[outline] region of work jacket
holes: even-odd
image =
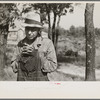
[[[57,68],[57,60],[55,51],[54,46],[51,40],[47,38],[44,38],[40,36],[41,37],[37,37],[37,39],[30,45],[33,45],[35,49],[36,50],[37,50],[39,56],[37,57],[39,57],[41,61],[40,66],[40,69],[38,70],[42,69],[40,70],[44,73],[48,73],[47,74],[48,77],[50,73],[54,72]],[[19,62],[21,55],[21,48],[19,45],[16,49],[12,58],[12,62],[17,61],[15,62]],[[26,36],[24,39],[20,41],[20,43],[24,41],[25,43],[26,39],[25,41]],[[37,61],[36,63],[38,63]]]

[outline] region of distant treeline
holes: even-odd
[[[67,36],[80,37],[85,37],[85,28],[81,26],[77,27],[76,27],[72,25],[69,29],[70,30],[67,30],[63,28],[59,27],[59,34],[58,32],[59,36]],[[99,37],[100,35],[100,28],[95,28],[95,33],[96,37]],[[46,28],[43,30],[46,32],[48,32],[48,29]]]

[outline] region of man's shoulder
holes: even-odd
[[[43,42],[48,43],[52,42],[52,40],[48,38],[43,38]]]
[[[48,38],[48,33],[43,31],[41,33],[41,37],[44,38]]]

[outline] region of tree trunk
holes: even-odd
[[[52,41],[52,37],[51,28],[51,22],[50,17],[50,13],[48,11],[48,27],[49,25],[48,30],[48,36]]]
[[[58,42],[59,30],[59,25],[61,17],[62,16],[58,16],[58,19],[56,32],[56,55],[57,53]]]
[[[45,5],[48,18],[48,36],[52,41],[52,37],[51,26],[50,13],[50,5],[46,4]]]
[[[0,31],[0,78],[1,76],[0,80],[2,80],[4,75],[4,71],[5,63],[5,49],[4,40],[4,36],[3,33],[2,35]]]
[[[56,31],[55,27],[56,23],[56,14],[54,12],[54,19],[52,29],[52,40],[54,44],[55,50],[56,48]]]
[[[43,21],[44,17],[43,19],[43,13],[41,9],[40,11],[40,21],[43,25]]]
[[[7,28],[8,27],[0,28],[0,77],[1,77],[0,80],[2,80],[4,76],[6,74],[4,73],[4,68],[5,68],[5,62],[7,62],[5,61],[5,56],[6,56],[6,45],[7,45],[7,30],[5,28]],[[5,33],[6,32],[6,34]],[[1,78],[2,78],[2,79]]]
[[[93,20],[93,16],[94,4],[92,3],[88,3],[86,4],[85,15],[85,26],[86,40],[86,73],[85,80],[88,81],[94,81],[95,79],[95,34]]]

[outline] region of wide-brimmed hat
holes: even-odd
[[[33,27],[42,28],[43,27],[41,22],[40,21],[40,15],[39,14],[34,12],[35,13],[31,12],[29,13],[28,13],[24,19],[24,20],[25,21],[20,24],[24,27]]]

